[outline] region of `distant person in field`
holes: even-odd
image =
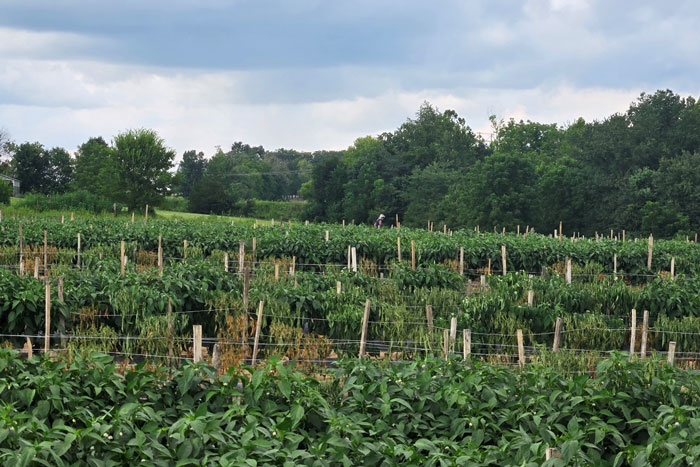
[[[376,221],[375,220],[374,227],[377,228],[381,228],[383,223],[384,218],[385,218],[384,214],[380,214]]]

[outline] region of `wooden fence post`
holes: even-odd
[[[144,223],[147,224],[148,218],[149,206],[150,205],[146,204],[145,209],[145,214]]]
[[[238,271],[242,272],[244,268],[245,248],[245,242],[246,241],[242,240],[239,243],[239,266]]]
[[[653,236],[654,235],[650,234],[648,244],[648,256],[647,266],[651,271],[652,265],[653,243]]]
[[[351,249],[351,253],[352,267],[353,272],[357,272],[357,254],[356,247],[353,246]]]
[[[453,316],[451,319],[450,330],[450,349],[453,353],[455,348],[456,343],[457,327],[457,317]]]
[[[274,275],[275,281],[279,281],[279,274],[280,266],[277,262],[275,265],[275,270]]]
[[[337,295],[340,295],[342,292],[342,286],[340,281],[337,281],[336,284],[336,291]]]
[[[449,334],[447,329],[443,329],[443,351],[444,359],[448,361],[449,355]]]
[[[399,237],[397,237],[397,258],[399,265],[401,262],[401,238]]]
[[[44,230],[44,234],[43,255],[43,267],[44,275],[46,278],[48,271],[47,267],[48,269],[47,242],[47,232],[48,231]]]
[[[351,245],[348,245],[347,254],[347,270],[350,271],[352,267],[351,255],[352,247]]]
[[[470,356],[471,352],[471,330],[469,329],[464,329],[463,332],[463,356],[465,360]]]
[[[326,230],[325,233],[325,241],[328,242],[329,240],[329,230]]]
[[[35,256],[34,269],[34,277],[35,279],[39,279],[39,268],[40,258],[39,256]]]
[[[571,259],[567,257],[566,260],[566,280],[568,284],[572,284],[572,264]]]
[[[630,352],[629,356],[631,360],[635,353],[636,341],[636,309],[632,309],[631,317],[630,330]]]
[[[415,242],[413,239],[411,242],[411,254],[412,266],[412,270],[416,271],[416,263],[415,246]]]
[[[559,237],[560,243],[563,239],[563,232],[562,221],[560,221],[559,226]]]
[[[614,278],[616,281],[617,277],[617,255],[615,252],[614,256],[613,260],[614,260]]]
[[[675,278],[675,257],[672,257],[671,261],[670,272],[671,279],[674,280]]]
[[[264,302],[260,301],[259,303],[254,341],[253,353],[252,355],[251,366],[255,366],[256,361],[257,357],[259,342],[259,338],[261,330]]]
[[[44,353],[47,354],[49,350],[50,344],[51,305],[51,299],[50,292],[51,288],[50,283],[46,280],[45,289],[45,324],[44,347]]]
[[[483,289],[486,285],[486,276],[484,275],[480,275],[480,285]]]
[[[122,240],[120,243],[120,267],[121,275],[124,276],[125,274],[125,263],[124,259],[125,255],[125,242]]]
[[[528,290],[527,299],[528,307],[533,307],[534,301],[534,291],[532,290]]]
[[[193,357],[194,363],[200,362],[202,359],[202,325],[193,325]]]
[[[559,349],[560,345],[561,332],[562,320],[559,316],[556,320],[555,327],[555,331],[552,351],[556,353]]]
[[[672,340],[669,344],[668,355],[667,360],[668,364],[672,366],[674,365],[675,352],[676,346],[676,342]]]
[[[525,364],[525,358],[523,340],[523,334],[522,329],[517,329],[516,334],[518,350],[519,362],[519,363],[522,368]]]
[[[158,272],[161,277],[163,273],[163,258],[162,241],[162,237],[160,234],[158,237]]]
[[[501,249],[502,263],[502,268],[504,277],[507,273],[507,265],[506,250],[506,246],[502,245]]]
[[[229,271],[229,257],[228,252],[225,252],[223,261],[224,263],[224,271],[227,272]]]
[[[426,305],[426,318],[429,331],[431,335],[434,327],[433,319],[432,306],[430,305]]]
[[[640,358],[646,358],[647,337],[648,333],[648,322],[649,314],[648,310],[644,310],[643,319],[642,332],[641,341]]]
[[[57,296],[59,301],[63,302],[64,300],[64,284],[63,277],[59,277],[58,280],[58,287]]]
[[[359,357],[362,358],[365,354],[366,341],[368,324],[370,309],[370,301],[371,300],[367,299],[365,305],[363,319],[361,334]]]
[[[183,260],[186,260],[187,258],[187,252],[188,242],[185,238],[185,240],[183,240]]]
[[[459,271],[460,275],[463,275],[464,273],[464,247],[460,247],[459,267]]]
[[[295,274],[296,266],[296,256],[293,256],[292,258],[291,273],[294,277]]]

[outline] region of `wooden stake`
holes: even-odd
[[[294,277],[295,274],[296,264],[296,256],[293,256],[292,259],[291,273]]]
[[[561,335],[562,320],[559,316],[556,320],[555,326],[555,330],[553,346],[552,350],[553,352],[557,352],[559,350]]]
[[[625,242],[626,238],[626,232],[623,228],[622,233],[622,242]]]
[[[253,237],[252,240],[252,251],[253,261],[255,261],[257,257],[257,241],[256,237]],[[254,265],[253,265],[254,267],[256,266]]]
[[[247,313],[249,301],[249,290],[250,272],[249,268],[246,267],[243,272],[244,276],[244,298],[243,296],[244,302],[244,309]]]
[[[459,271],[460,275],[463,275],[464,273],[464,247],[460,247],[459,267]]]
[[[121,240],[120,245],[120,267],[121,275],[124,276],[125,274],[125,242]]]
[[[160,276],[162,276],[163,272],[163,258],[162,241],[162,237],[160,234],[158,237],[158,259],[157,257],[158,265],[158,271]]]
[[[132,210],[131,219],[131,223],[134,224],[135,220],[135,214]]]
[[[238,270],[242,272],[244,268],[245,248],[245,242],[246,241],[242,240],[239,243],[239,266]]]
[[[650,234],[648,244],[648,256],[647,266],[651,271],[652,265],[653,243],[653,236],[654,235]]]
[[[401,262],[401,238],[399,237],[397,237],[397,258],[399,265]]]
[[[630,352],[629,356],[632,360],[632,358],[635,353],[636,341],[636,309],[632,309],[631,317],[630,336]]]
[[[46,278],[47,274],[47,267],[48,263],[47,250],[47,232],[48,231],[44,230],[44,234],[43,255],[43,265],[44,275]]]
[[[488,260],[488,264],[487,268],[486,275],[491,275],[492,263],[492,261],[490,257]]]
[[[336,284],[336,291],[337,295],[340,295],[342,292],[342,285],[340,281],[337,281]]]
[[[77,265],[79,269],[81,265],[81,235],[79,232],[77,235]]]
[[[31,360],[33,357],[33,349],[31,341],[29,337],[26,337],[26,341],[22,351],[26,353],[27,354],[27,358]]]
[[[416,262],[415,245],[415,241],[413,240],[411,240],[411,256],[412,266],[412,270],[416,271]]]
[[[20,263],[21,263],[24,256],[23,247],[23,225],[22,221],[19,221],[19,247]]]
[[[257,357],[259,342],[259,338],[261,330],[263,312],[264,302],[260,301],[259,303],[256,324],[253,352],[251,362],[251,366],[255,366],[256,361]]]
[[[40,257],[38,256],[35,257],[34,268],[34,277],[35,279],[39,279],[39,269]]]
[[[71,216],[70,220],[73,221],[74,221],[74,212],[71,212]]]
[[[202,325],[193,325],[193,357],[194,363],[199,363],[202,359]]]
[[[525,358],[523,340],[523,334],[521,329],[518,329],[516,332],[517,343],[518,347],[519,363],[521,367],[525,365]]]
[[[456,342],[457,328],[457,317],[453,316],[451,319],[450,330],[450,350],[454,352]]]
[[[433,319],[432,306],[430,305],[426,305],[426,318],[429,331],[432,336],[432,332],[434,327]]]
[[[559,228],[559,238],[560,242],[562,241],[563,237],[563,231],[562,222],[560,219]]]
[[[528,304],[528,307],[533,307],[534,299],[534,291],[532,290],[528,290],[527,300]]]
[[[147,223],[148,219],[149,206],[150,205],[146,204],[145,211],[145,216],[144,223]]]
[[[484,275],[480,275],[480,285],[483,289],[486,285],[486,276]]]
[[[58,287],[57,296],[59,301],[63,302],[64,300],[64,284],[63,277],[59,277],[58,280]]]
[[[672,366],[674,365],[675,352],[676,346],[676,342],[672,340],[669,344],[668,355],[667,360],[668,364]]]
[[[546,449],[545,458],[547,460],[551,460],[549,459],[556,458],[561,459],[562,457],[561,453],[556,449],[554,448],[548,448]]]
[[[370,301],[371,300],[367,299],[365,305],[363,319],[360,344],[359,357],[362,358],[365,354],[367,331],[370,309]]]
[[[501,251],[502,261],[502,272],[504,276],[507,274],[507,267],[506,250],[506,246],[502,245]]]
[[[352,247],[351,249],[351,253],[352,267],[353,272],[357,272],[357,254],[356,247]]]
[[[50,291],[51,287],[49,282],[47,281],[45,285],[45,324],[44,347],[44,353],[47,354],[49,350],[50,344],[50,334],[51,312],[51,300]]]
[[[614,256],[613,261],[614,259],[614,278],[616,281],[617,277],[617,255],[615,252]]]
[[[644,310],[643,319],[642,332],[641,341],[640,358],[646,358],[647,337],[648,333],[648,322],[649,314],[648,310]]]
[[[444,328],[443,333],[443,351],[444,359],[448,361],[449,353],[449,337],[448,330]]]
[[[227,272],[229,271],[229,257],[228,252],[225,252],[223,261],[224,263],[224,271]]]
[[[325,233],[325,241],[328,242],[329,240],[329,230],[326,230]]]
[[[672,257],[671,261],[670,274],[672,280],[676,279],[675,278],[675,257]]]
[[[572,263],[570,258],[566,258],[566,280],[568,284],[572,284]]]
[[[277,262],[275,265],[275,274],[274,272],[275,281],[279,281],[279,265]]]
[[[188,242],[187,240],[183,240],[183,260],[186,260],[187,258],[187,252]]]
[[[467,329],[463,329],[463,356],[465,360],[470,356],[471,352],[471,330]]]

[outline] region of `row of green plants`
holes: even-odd
[[[276,359],[257,369],[238,367],[221,376],[212,368],[202,364],[164,370],[117,366],[111,357],[99,353],[67,360],[59,358],[19,359],[16,352],[0,349],[0,462],[4,465],[301,465],[436,465],[551,466],[588,465],[613,466],[692,466],[700,462],[700,378],[654,360],[630,362],[618,354],[598,363],[594,375],[575,375],[540,364],[517,369],[451,360],[426,359],[410,363],[390,363],[352,359],[341,360],[335,368],[310,376]],[[553,459],[545,460],[548,447],[557,450]]]
[[[252,239],[256,238],[257,257],[296,257],[301,268],[317,264],[347,264],[348,246],[356,246],[358,256],[381,266],[397,262],[397,238],[401,237],[402,261],[411,263],[411,241],[416,243],[416,262],[425,265],[459,260],[460,248],[464,248],[464,267],[467,273],[480,274],[491,264],[491,272],[501,272],[501,245],[507,246],[508,271],[522,270],[534,273],[570,258],[577,264],[597,263],[601,266],[599,273],[610,274],[614,272],[614,258],[617,254],[617,271],[631,278],[670,270],[671,259],[675,258],[675,272],[692,275],[700,274],[700,248],[694,243],[683,240],[658,240],[654,242],[651,268],[647,267],[648,239],[620,241],[607,239],[596,241],[592,239],[562,240],[538,234],[523,236],[512,234],[477,233],[470,230],[460,230],[447,234],[416,229],[375,229],[365,226],[279,224],[273,226],[231,225],[227,223],[213,222],[150,220],[146,224],[140,219],[132,224],[129,219],[85,218],[61,224],[56,218],[23,219],[23,240],[25,245],[41,245],[46,230],[50,244],[58,248],[77,249],[77,235],[81,233],[82,249],[119,244],[121,240],[137,244],[139,249],[155,251],[161,235],[165,256],[175,257],[181,252],[184,241],[200,249],[205,257],[215,250],[238,250],[240,240],[245,241],[249,252],[252,248]],[[0,245],[17,245],[19,241],[19,219],[5,219],[0,234]],[[329,241],[325,240],[325,231],[329,231]]]
[[[101,339],[73,342],[77,347],[107,351],[125,350],[162,355],[173,341],[184,349],[193,324],[202,324],[204,336],[245,343],[252,334],[257,304],[264,301],[263,343],[289,345],[289,339],[302,339],[304,335],[322,336],[340,344],[347,353],[357,353],[366,299],[370,300],[369,349],[371,353],[394,351],[415,354],[441,349],[443,329],[449,328],[452,317],[457,318],[458,330],[471,329],[474,353],[514,354],[515,330],[523,330],[526,345],[551,347],[556,318],[563,318],[562,348],[592,350],[621,350],[630,348],[630,311],[637,308],[637,325],[641,329],[643,309],[650,312],[649,350],[666,351],[669,341],[676,341],[678,352],[700,352],[700,279],[692,277],[658,278],[641,287],[607,277],[591,278],[568,284],[562,276],[549,269],[543,277],[517,273],[489,277],[484,288],[465,283],[464,278],[444,264],[414,270],[404,265],[385,270],[383,279],[365,272],[354,273],[338,267],[319,272],[304,271],[289,275],[289,258],[278,260],[278,279],[272,259],[263,262],[251,273],[248,305],[244,306],[243,275],[224,271],[218,252],[206,258],[193,258],[168,265],[160,276],[151,255],[127,266],[123,277],[117,260],[90,252],[86,269],[58,266],[50,272],[53,332],[69,335],[95,335]],[[38,335],[44,330],[44,282],[30,277],[20,278],[14,270],[0,270],[0,324],[7,334]],[[428,327],[426,307],[432,306],[433,328]],[[63,300],[59,299],[58,278],[63,282]],[[173,312],[172,331],[168,319],[169,303]],[[530,289],[534,298],[531,306],[527,303]],[[118,336],[133,336],[135,340],[120,340]],[[229,319],[240,320],[233,328]]]

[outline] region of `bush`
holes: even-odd
[[[79,190],[61,194],[46,195],[34,193],[27,194],[16,206],[33,209],[38,211],[59,210],[83,210],[96,213],[113,211],[113,201],[109,199],[89,192],[85,190]],[[117,204],[117,212],[121,211],[121,205]]]
[[[0,180],[0,204],[9,204],[13,191],[13,185]]]
[[[178,212],[188,212],[189,206],[188,200],[182,197],[166,196],[160,203],[158,207],[163,210]]]

